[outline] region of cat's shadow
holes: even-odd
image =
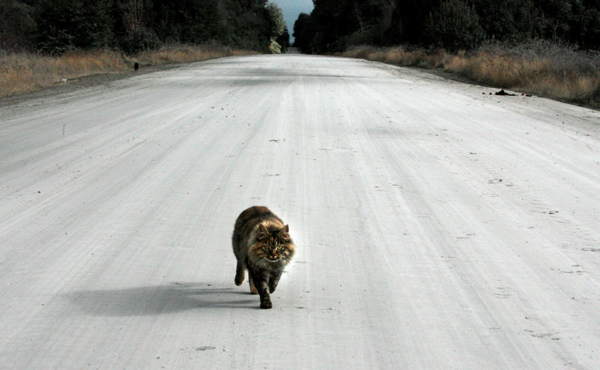
[[[166,314],[198,309],[241,308],[250,309],[258,306],[258,298],[250,295],[246,292],[239,289],[218,287],[211,284],[191,283],[177,283],[165,285],[106,290],[85,290],[72,292],[65,295],[68,300],[87,314],[98,316],[142,316]]]

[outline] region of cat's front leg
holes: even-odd
[[[257,282],[254,282],[257,284],[257,288],[260,296],[260,308],[264,309],[268,309],[272,308],[272,304],[269,293],[267,280],[266,276],[262,275]]]

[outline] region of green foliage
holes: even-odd
[[[600,49],[600,0],[391,0],[314,0],[315,7],[310,15],[300,14],[293,29],[297,47],[304,52],[311,53],[336,52],[356,44],[366,44],[382,46],[401,43],[427,46],[440,46],[452,49],[477,47],[483,41],[517,42],[534,38],[566,42],[588,49]]]
[[[105,48],[119,48],[129,53],[155,48],[166,42],[194,44],[218,43],[238,48],[261,50],[267,50],[272,39],[280,36],[285,32],[281,10],[275,5],[267,5],[267,0],[180,0],[176,1],[140,0],[0,0],[0,47],[11,49],[22,48],[36,49],[49,54],[59,54],[72,49]]]
[[[82,48],[95,48],[111,46],[113,36],[112,29],[112,22],[110,16],[111,4],[110,0],[97,0],[93,2],[82,0],[44,0],[36,7],[36,19],[39,32],[36,38],[39,49],[49,53],[61,53],[67,50]]]
[[[271,25],[271,35],[277,37],[281,36],[284,32],[286,28],[283,13],[281,9],[277,4],[273,3],[268,3],[266,7],[267,12],[269,16],[269,18]]]
[[[125,52],[129,54],[137,53],[141,51],[150,50],[158,48],[161,44],[161,42],[153,31],[143,27],[139,27],[132,30],[124,35],[120,40],[119,47]]]
[[[480,23],[488,39],[494,40],[511,41],[523,41],[538,36],[536,29],[538,27],[537,20],[539,13],[532,0],[506,0],[502,2],[495,0],[477,0],[475,4]]]
[[[284,27],[284,31],[276,40],[276,42],[281,46],[281,50],[284,54],[285,53],[289,47],[290,43],[290,35],[288,30],[287,27]]]
[[[313,51],[311,46],[315,35],[315,27],[314,22],[311,16],[302,12],[297,19],[294,24],[294,29],[293,33],[295,40],[295,46],[299,48],[303,53],[310,53]]]
[[[318,0],[314,0],[315,7],[311,14],[301,14],[294,26],[295,45],[308,54],[340,51],[357,44],[366,44],[382,46],[399,43],[446,47],[451,49],[475,47],[484,41],[519,42],[530,39],[544,39],[573,44],[585,49],[600,49],[600,0]],[[274,40],[285,50],[289,42],[280,8],[266,0],[185,0],[169,1],[147,0],[0,0],[0,49],[33,49],[57,55],[67,50],[94,48],[119,48],[127,52],[156,48],[164,43],[204,44],[213,42],[237,48],[267,51]]]
[[[30,43],[30,37],[36,29],[36,24],[32,16],[33,8],[22,2],[14,0],[2,0],[0,3],[0,49],[16,49],[28,47]]]
[[[435,46],[444,47],[451,50],[466,49],[472,49],[479,45],[484,38],[484,32],[479,23],[479,18],[473,7],[469,5],[463,0],[443,0],[437,9],[430,14],[425,26],[428,43]]]

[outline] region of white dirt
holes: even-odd
[[[74,92],[0,107],[0,367],[8,369],[251,369],[600,369],[600,112],[534,97],[500,97],[487,95],[492,89],[450,81],[418,71],[349,59],[295,55],[226,58],[140,76]],[[229,239],[237,214],[250,205],[267,205],[288,223],[299,250],[273,297],[273,310],[258,310],[258,298],[233,285],[235,262]]]

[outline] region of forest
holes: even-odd
[[[596,107],[600,106],[600,0],[313,0],[315,9],[309,14],[300,14],[294,25],[295,44],[303,53],[336,55],[361,58],[398,65],[442,70],[476,82]],[[285,52],[290,40],[281,9],[275,4],[266,0],[181,0],[175,1],[141,0],[0,0],[0,96],[32,91],[62,81],[92,74],[120,72],[141,66],[191,62],[232,55]]]
[[[52,55],[59,55],[67,51],[108,48],[131,53],[156,48],[164,44],[201,44],[212,43],[246,50],[266,51],[275,39],[285,49],[289,39],[280,8],[266,0],[182,0],[176,1],[138,0],[0,0],[0,49],[7,51],[34,51]]]
[[[325,53],[342,51],[354,45],[364,45],[385,46],[403,44],[419,45],[425,47],[441,47],[447,50],[470,50],[490,41],[516,43],[533,39],[549,40],[553,42],[574,45],[581,49],[600,49],[600,0],[379,0],[314,0],[314,10],[309,14],[301,14],[293,26],[297,48],[306,53]]]

